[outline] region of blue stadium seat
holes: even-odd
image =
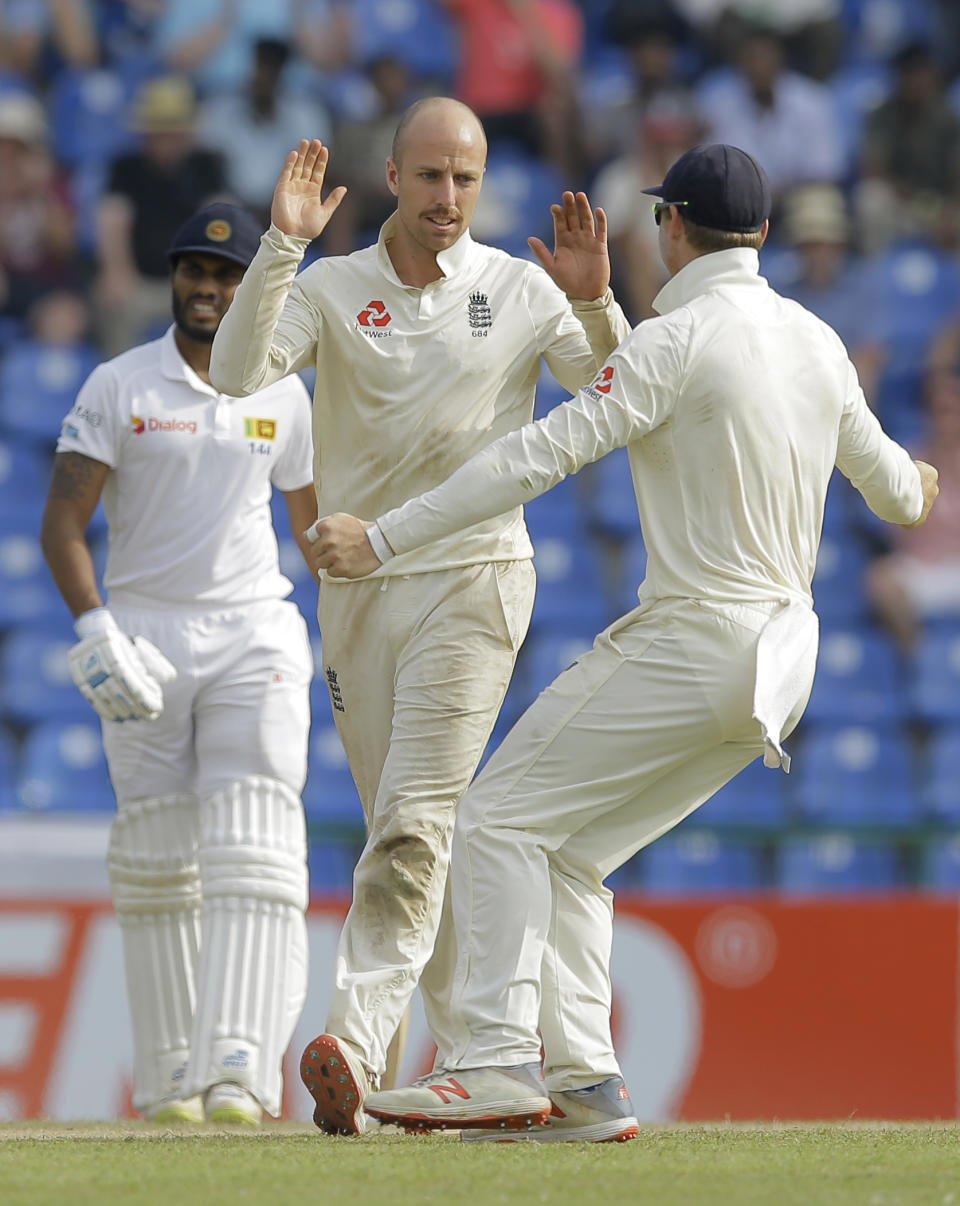
[[[353,54],[355,61],[363,64],[385,55],[401,59],[420,80],[448,84],[451,80],[457,63],[458,53],[456,27],[444,5],[434,0],[353,0],[351,7],[353,22]]]
[[[757,829],[767,831],[777,831],[787,824],[789,817],[786,786],[787,778],[781,771],[765,767],[761,758],[757,758],[698,809],[690,823],[714,829]]]
[[[924,634],[916,653],[911,675],[910,690],[911,712],[920,720],[935,725],[960,722],[960,633],[953,627],[932,628]]]
[[[311,841],[308,854],[308,868],[311,895],[342,894],[351,892],[352,887],[352,878],[360,847],[346,842],[320,841]]]
[[[526,242],[528,236],[537,235],[552,247],[553,222],[549,205],[558,201],[566,185],[552,165],[520,149],[501,145],[491,149],[484,178],[484,183],[471,229],[480,242],[493,244],[521,258],[535,259]]]
[[[592,647],[595,632],[588,629],[570,628],[532,631],[523,647],[505,707],[509,707],[514,718],[529,706],[542,690],[551,684],[555,678]]]
[[[15,794],[15,783],[17,760],[13,740],[5,731],[0,730],[0,811],[7,810],[18,806],[18,801]]]
[[[949,835],[936,835],[928,841],[924,854],[923,882],[928,889],[935,892],[945,892],[951,895],[960,895],[960,832],[955,832]]]
[[[776,886],[781,893],[794,896],[811,895],[850,894],[888,891],[905,886],[906,882],[898,850],[892,845],[857,841],[847,833],[825,833],[811,837],[785,838],[778,844]]]
[[[364,824],[362,807],[340,738],[333,724],[315,719],[311,732],[309,747],[308,775],[303,794],[304,806],[310,825],[355,828],[362,832]]]
[[[104,163],[135,146],[137,137],[129,118],[135,90],[135,81],[125,79],[121,74],[106,69],[88,70],[63,69],[57,73],[50,92],[48,103],[53,148],[58,159],[71,169],[90,162]]]
[[[51,472],[51,460],[49,456],[15,438],[0,436],[0,532],[12,527],[38,534]]]
[[[68,652],[75,639],[69,625],[48,630],[28,627],[14,629],[6,637],[0,650],[0,710],[5,718],[17,724],[30,725],[50,719],[67,719],[89,723],[93,715],[92,709],[74,684],[69,671]]]
[[[864,578],[868,558],[862,542],[850,533],[826,532],[822,536],[812,586],[815,608],[824,628],[847,626],[862,626],[867,623],[870,609],[864,588]]]
[[[0,364],[0,423],[8,431],[35,440],[43,446],[52,449],[60,433],[64,417],[74,404],[78,390],[92,370],[102,358],[91,345],[65,346],[44,343],[34,340],[24,340],[14,345]]]
[[[619,448],[583,470],[581,475],[586,483],[586,515],[589,522],[602,530],[618,536],[631,536],[639,530],[639,520],[637,502],[626,448]]]
[[[40,513],[9,518],[0,532],[0,630],[23,624],[50,624],[59,626],[68,624],[69,614],[57,590],[43,557],[39,542],[40,526]]]
[[[876,257],[872,264],[880,306],[878,337],[883,340],[887,354],[874,401],[881,420],[894,437],[908,444],[914,442],[922,430],[921,382],[928,347],[947,316],[960,310],[960,268],[953,257],[918,239],[897,243]]]
[[[853,721],[866,724],[897,723],[905,717],[907,710],[906,685],[895,647],[886,636],[871,630],[841,629],[822,633],[816,675],[812,693],[805,715],[806,722],[849,723]]]
[[[930,738],[925,759],[926,768],[925,797],[931,819],[941,824],[960,827],[960,725],[952,725],[937,731]]]
[[[844,148],[848,169],[855,172],[865,121],[870,111],[887,96],[890,86],[890,71],[886,62],[864,62],[843,64],[830,78],[826,84],[831,94],[839,132]]]
[[[22,806],[33,811],[111,811],[116,805],[102,746],[100,725],[94,721],[53,721],[39,724],[29,731],[25,741],[16,791]]]
[[[584,523],[578,483],[569,477],[525,507],[525,518],[535,550],[534,563],[537,575],[537,590],[532,623],[534,629],[549,627],[593,629],[593,635],[614,618],[604,594],[601,571],[592,539]]]
[[[802,747],[794,763],[793,774],[795,795],[800,814],[808,823],[830,827],[883,827],[908,828],[921,822],[923,813],[921,789],[906,739],[900,730],[853,725],[804,729]]]
[[[705,831],[667,834],[645,848],[638,856],[641,886],[646,895],[680,895],[746,892],[756,891],[765,886],[765,878],[762,851],[755,845],[727,840]]]
[[[842,0],[841,9],[843,23],[847,32],[844,58],[849,62],[885,62],[902,46],[914,38],[935,43],[942,30],[935,0]]]

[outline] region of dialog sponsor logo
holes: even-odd
[[[142,418],[132,414],[131,421],[135,435],[147,432],[174,432],[185,433],[193,435],[197,433],[197,422],[194,420],[164,419],[153,417]]]

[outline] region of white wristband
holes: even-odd
[[[382,563],[385,563],[394,557],[394,553],[377,523],[366,529],[366,535],[373,551]]]
[[[100,606],[80,614],[74,621],[74,630],[77,636],[81,640],[91,635],[111,631],[120,631],[112,615],[106,606]]]

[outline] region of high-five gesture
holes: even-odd
[[[322,232],[347,192],[346,187],[338,186],[323,201],[322,190],[330,150],[318,139],[308,140],[302,139],[297,149],[288,154],[275,189],[271,209],[271,222],[285,233],[292,236],[313,239]]]
[[[607,223],[604,211],[597,208],[595,218],[586,193],[565,191],[562,195],[562,203],[550,206],[554,221],[554,250],[552,255],[542,240],[530,236],[528,244],[544,268],[570,299],[594,300],[604,293],[610,282],[610,266],[607,245]]]

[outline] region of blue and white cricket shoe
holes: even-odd
[[[549,1095],[552,1107],[543,1124],[526,1131],[504,1132],[485,1130],[464,1130],[461,1134],[461,1141],[538,1142],[619,1142],[637,1138],[639,1127],[625,1083],[621,1077],[615,1076],[587,1088],[565,1091],[551,1091]]]

